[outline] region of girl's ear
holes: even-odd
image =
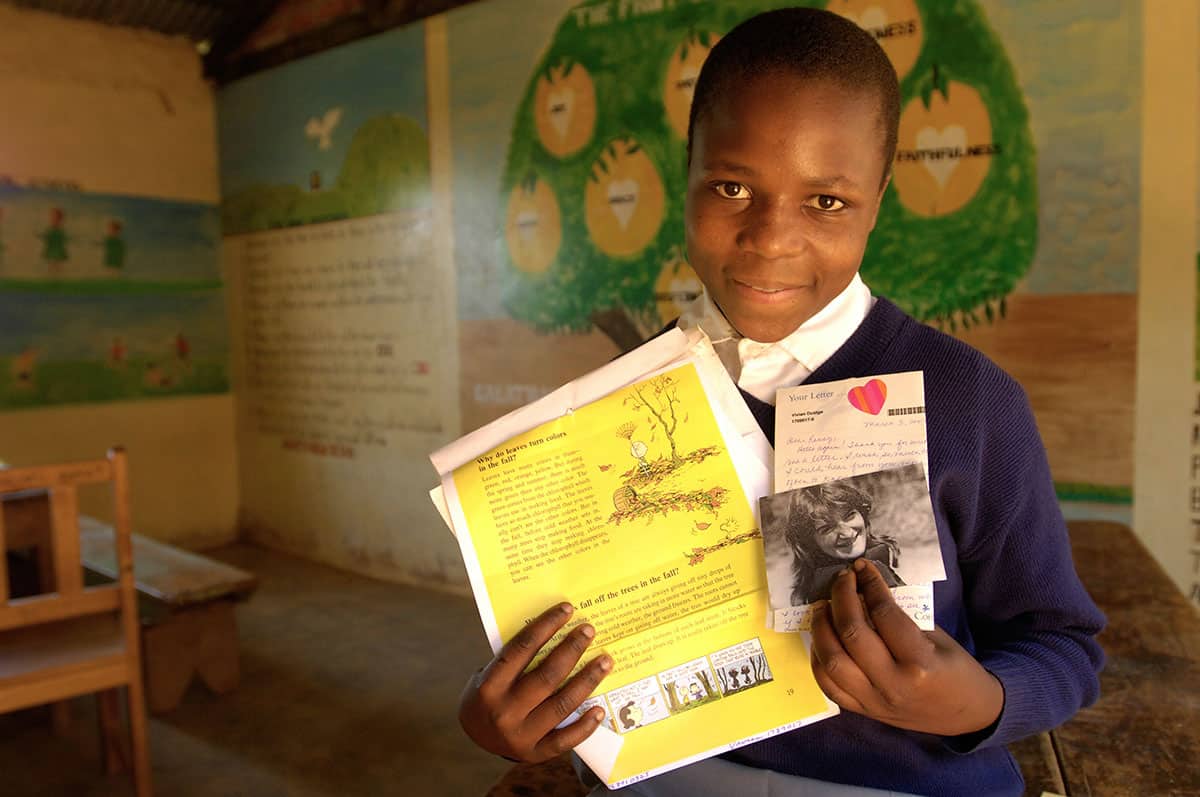
[[[892,174],[890,170],[882,182],[874,203],[869,229],[873,231],[876,224],[878,215],[882,202],[883,197],[892,178]]]

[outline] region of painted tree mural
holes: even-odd
[[[506,268],[505,305],[509,314],[543,331],[601,330],[625,350],[672,318],[701,288],[683,246],[683,202],[686,180],[686,119],[697,72],[713,43],[742,19],[767,9],[798,4],[793,0],[714,0],[710,2],[587,0],[567,12],[530,80],[515,120],[501,189],[506,207],[503,258]],[[901,80],[902,118],[895,173],[863,264],[864,277],[876,292],[890,297],[919,317],[955,327],[993,319],[1005,311],[1004,299],[1029,268],[1036,244],[1037,223],[1035,158],[1025,104],[1005,52],[975,0],[833,0],[825,5],[873,33],[891,58]]]

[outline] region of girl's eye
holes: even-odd
[[[716,184],[715,189],[719,196],[728,199],[744,199],[749,197],[748,191],[744,185],[734,182],[721,182]]]
[[[823,211],[835,211],[840,210],[845,207],[845,203],[837,197],[830,195],[818,195],[813,199],[811,205]]]

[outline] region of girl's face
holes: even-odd
[[[693,134],[685,216],[685,229],[690,263],[730,323],[744,336],[763,342],[774,342],[790,334],[838,295],[857,273],[886,186],[878,99],[873,93],[849,91],[826,82],[804,80],[789,75],[767,75],[726,93],[697,121]]]
[[[860,557],[864,554],[866,546],[866,522],[861,513],[854,510],[840,521],[818,528],[815,533],[815,541],[819,549],[827,555],[833,558],[850,560]]]

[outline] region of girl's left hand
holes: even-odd
[[[930,632],[921,631],[896,603],[882,576],[870,561],[861,558],[835,579],[829,603],[817,609],[813,616],[811,662],[819,685],[828,697],[843,708],[897,727],[944,736],[955,736],[988,728],[999,716],[1004,704],[1004,691],[1000,681],[940,627]]]

